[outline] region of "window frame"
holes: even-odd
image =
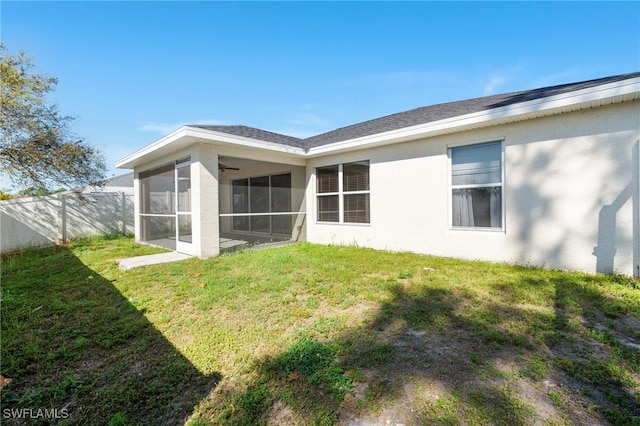
[[[504,138],[460,144],[448,145],[447,150],[449,167],[448,174],[448,215],[449,229],[455,231],[472,231],[495,232],[506,233],[506,218],[505,171],[505,147]],[[460,189],[487,188],[494,188],[499,186],[500,190],[501,200],[500,204],[501,214],[500,220],[501,226],[497,227],[485,226],[487,227],[477,226],[457,226],[453,224],[453,190]],[[494,183],[453,185],[453,151],[457,149],[466,148],[491,144],[499,144],[500,148],[500,182]]]
[[[315,218],[317,224],[368,226],[371,224],[371,184],[370,180],[371,172],[371,167],[370,160],[359,160],[327,165],[319,166],[315,168],[315,209],[316,213]],[[344,165],[366,163],[368,176],[368,190],[345,191],[344,186]],[[345,216],[345,196],[352,195],[364,195],[368,195],[368,222],[348,222],[344,220]],[[338,191],[328,192],[318,192],[318,170],[325,168],[333,168],[338,167]],[[334,197],[338,196],[338,221],[332,221],[320,220],[319,199],[323,197]]]

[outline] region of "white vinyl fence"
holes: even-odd
[[[117,192],[106,192],[77,195],[70,193],[38,197],[30,197],[0,202],[0,254],[29,247],[58,244],[78,237],[118,233],[125,234],[134,232],[134,214],[133,195]]]

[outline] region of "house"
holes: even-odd
[[[638,275],[640,266],[640,184],[639,180],[640,100],[640,72],[423,107],[348,126],[304,139],[244,126],[189,125],[183,127],[120,160],[116,166],[135,170],[135,234],[138,241],[159,245],[204,258],[218,255],[225,244],[238,240],[303,240],[324,244],[342,244],[453,257],[550,266],[582,271]]]
[[[134,172],[131,172],[112,177],[103,181],[101,185],[87,185],[82,189],[82,193],[86,194],[89,193],[112,193],[117,192],[129,195],[133,195],[134,183]]]

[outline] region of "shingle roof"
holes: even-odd
[[[619,81],[640,76],[640,72],[603,78],[581,82],[497,95],[452,102],[417,108],[345,127],[305,139],[304,142],[307,148],[315,147],[337,142],[417,125],[468,114],[547,97],[600,85]]]
[[[290,146],[304,148],[305,146],[302,139],[290,136],[259,129],[242,125],[189,125],[189,127],[193,127],[225,133],[259,140],[269,142],[277,143]]]
[[[306,149],[385,132],[459,116],[543,98],[633,78],[640,77],[640,72],[636,72],[580,82],[509,93],[451,102],[422,107],[382,117],[340,128],[308,138],[302,139],[241,125],[233,126],[195,125],[189,126],[205,129]]]
[[[122,175],[112,177],[104,181],[104,186],[119,187],[133,187],[134,183],[134,173],[130,172]]]

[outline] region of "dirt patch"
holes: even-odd
[[[299,420],[294,411],[291,407],[278,399],[271,407],[268,417],[267,425],[279,426],[288,425],[296,425]]]
[[[581,389],[569,388],[569,378],[550,371],[534,378],[528,377],[530,351],[522,348],[507,346],[493,347],[472,330],[454,329],[440,334],[410,327],[405,320],[398,319],[388,324],[378,335],[378,341],[393,345],[395,354],[392,361],[370,368],[363,368],[361,381],[355,384],[354,390],[345,400],[339,415],[339,424],[347,426],[423,424],[428,419],[423,417],[426,407],[437,407],[444,401],[453,401],[450,410],[459,410],[460,401],[467,406],[468,413],[477,409],[493,423],[526,421],[531,424],[544,424],[567,421],[572,424],[604,424],[608,423],[591,406],[587,397],[575,398],[568,396]],[[604,354],[605,350],[598,342],[583,342],[582,347],[589,351]],[[483,412],[483,404],[490,407],[495,404],[499,413],[495,418]],[[572,342],[572,350],[576,350],[576,342]],[[569,420],[566,415],[566,411],[572,413]],[[474,406],[476,400],[483,401]]]

